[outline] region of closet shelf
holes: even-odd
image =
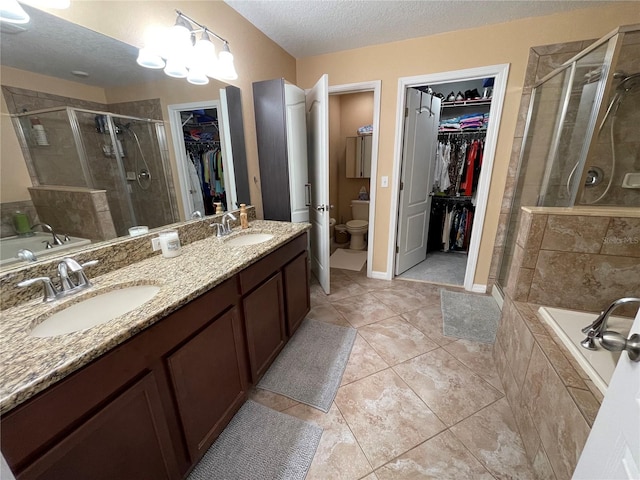
[[[446,101],[442,102],[441,107],[444,108],[458,107],[473,106],[491,106],[491,99],[470,99],[468,100],[463,100],[450,102]]]
[[[453,130],[440,130],[438,131],[438,135],[443,134],[454,134],[458,135],[463,134],[477,134],[479,133],[486,134],[487,130],[486,128],[481,128],[479,129],[467,129],[463,130],[459,129]]]

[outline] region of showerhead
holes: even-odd
[[[616,78],[621,78],[620,84],[616,88],[617,91],[621,93],[627,93],[633,89],[637,88],[640,84],[640,73],[628,74],[621,72],[615,72],[613,76]]]

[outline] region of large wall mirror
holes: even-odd
[[[25,210],[30,224],[41,222],[49,224],[60,234],[87,240],[93,245],[102,241],[129,236],[129,228],[141,225],[156,228],[190,218],[192,210],[201,210],[204,215],[214,213],[216,203],[221,203],[224,209],[236,209],[239,203],[250,204],[240,89],[212,79],[207,86],[190,85],[186,80],[167,77],[162,71],[143,69],[136,64],[137,48],[39,10],[25,6],[31,18],[27,25],[1,24],[2,95],[10,121],[3,117],[1,134],[3,139],[15,136],[16,154],[2,160],[3,185],[19,182],[27,176],[32,185],[18,188],[14,194],[3,194],[1,209],[2,217],[3,256],[16,256],[15,250],[29,247],[21,240],[11,247],[6,237],[13,236],[15,210]],[[45,249],[47,233],[41,233],[45,238],[30,239],[28,244],[44,257],[57,252],[56,247]],[[26,263],[3,259],[0,263],[0,270]],[[194,195],[202,195],[202,204],[194,200]]]

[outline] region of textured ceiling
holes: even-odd
[[[366,0],[224,0],[296,58],[456,30],[531,16],[542,15],[600,4],[607,2],[562,0],[525,1],[461,0],[388,0],[384,1]],[[108,87],[140,83],[166,77],[162,72],[141,68],[136,64],[137,48],[74,24],[27,5],[23,5],[31,17],[30,23],[19,28],[9,28],[4,22],[0,29],[0,64],[95,86]],[[79,79],[70,73],[74,70],[87,71],[91,76]]]
[[[2,22],[0,29],[0,64],[24,70],[95,86],[110,87],[142,83],[159,78],[167,78],[162,72],[142,68],[136,64],[138,49],[132,46],[23,4],[23,7],[31,17],[29,24],[14,26]],[[80,78],[71,74],[75,69],[91,74],[86,78]]]
[[[224,0],[228,4],[294,57],[299,58],[429,35],[505,22],[520,18],[546,15],[599,5],[607,2],[567,0],[417,0]]]

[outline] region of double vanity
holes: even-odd
[[[307,250],[307,224],[253,221],[248,230],[235,229],[226,237],[211,236],[182,246],[182,255],[167,259],[158,254],[94,277],[91,266],[85,269],[94,286],[77,294],[49,303],[33,300],[3,310],[0,325],[2,376],[0,382],[1,444],[3,454],[18,479],[46,478],[137,479],[182,479],[188,474],[246,400],[249,388],[259,380],[310,310]],[[88,329],[80,317],[74,333],[59,333],[56,326],[46,335],[39,335],[39,327],[56,315],[82,317],[88,312],[103,313],[107,320]],[[128,314],[110,312],[113,295],[131,296]],[[147,301],[137,305],[144,290]]]

